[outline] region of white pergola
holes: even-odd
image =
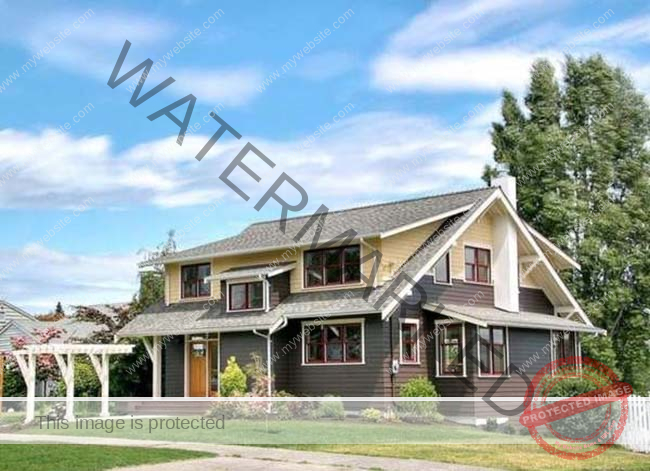
[[[27,345],[23,349],[12,352],[16,359],[27,386],[26,418],[25,423],[33,422],[35,414],[36,362],[37,355],[53,355],[61,371],[66,387],[66,410],[65,419],[74,421],[74,357],[79,354],[88,355],[100,380],[101,388],[101,410],[100,417],[109,417],[109,360],[111,354],[131,354],[135,345],[127,344],[40,344],[38,345]]]

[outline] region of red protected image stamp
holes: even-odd
[[[624,429],[628,415],[628,404],[627,397],[632,394],[632,387],[628,384],[620,381],[615,373],[604,364],[590,358],[577,356],[554,361],[548,364],[537,373],[528,387],[524,403],[525,409],[519,420],[521,424],[527,427],[534,440],[548,452],[564,459],[577,460],[592,458],[602,453],[614,444]],[[594,387],[588,391],[560,400],[550,400],[554,389],[567,390],[576,380]]]

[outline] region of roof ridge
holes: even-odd
[[[456,191],[447,193],[441,193],[413,198],[376,203],[350,208],[334,210],[329,212],[330,216],[332,214],[371,208],[381,206],[386,206],[405,203],[437,198],[461,194],[481,191],[494,190],[498,188],[494,187],[478,187],[469,189]],[[244,230],[245,230],[253,226],[277,222],[283,220],[280,218],[275,219],[260,221],[249,224]],[[312,217],[312,214],[308,215],[296,216],[285,218],[286,221]]]

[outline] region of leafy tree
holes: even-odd
[[[612,67],[599,54],[584,59],[566,58],[566,69],[562,86],[557,82],[552,65],[547,60],[539,60],[532,67],[529,89],[524,99],[527,112],[522,111],[512,93],[504,92],[502,106],[503,123],[493,123],[492,138],[496,165],[485,169],[484,179],[488,181],[504,171],[518,179],[518,211],[528,222],[577,259],[582,268],[579,272],[563,275],[594,322],[608,330],[610,337],[583,337],[583,346],[586,354],[615,368],[638,390],[645,392],[650,388],[650,350],[645,343],[650,336],[650,316],[646,315],[650,296],[650,215],[647,209],[650,204],[650,153],[646,147],[650,133],[650,110],[642,95],[621,69]]]

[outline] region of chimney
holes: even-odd
[[[517,200],[516,181],[516,177],[505,175],[492,179],[491,184],[492,187],[500,187],[509,201],[516,210],[517,206]]]

